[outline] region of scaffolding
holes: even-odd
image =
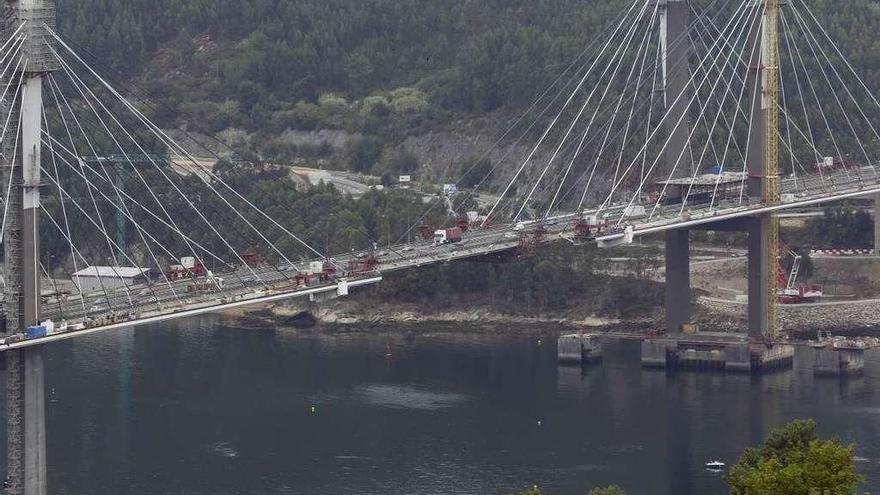
[[[765,0],[765,68],[765,81],[764,94],[765,98],[764,155],[764,202],[768,205],[776,205],[780,203],[780,185],[778,164],[779,158],[779,144],[778,139],[779,117],[778,105],[779,97],[779,68],[778,53],[779,35],[778,31],[780,0]],[[765,252],[771,267],[768,272],[766,301],[767,305],[767,336],[774,339],[780,336],[778,304],[779,284],[777,275],[779,270],[779,219],[771,212],[768,219],[768,234],[766,238],[767,245]]]
[[[60,65],[53,52],[55,41],[47,29],[55,31],[56,27],[56,9],[54,0],[13,0],[7,2],[3,15],[3,39],[7,39],[24,23],[23,33],[26,37],[22,47],[22,53],[26,55],[28,61],[27,72],[32,73],[39,73],[55,71],[60,69]]]

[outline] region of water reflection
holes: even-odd
[[[230,329],[209,317],[173,327],[132,330],[50,346],[47,353],[47,385],[54,391],[48,404],[50,487],[54,494],[254,494],[277,493],[339,494],[506,493],[536,484],[555,494],[582,494],[591,486],[617,483],[636,494],[727,493],[719,476],[704,470],[706,460],[735,461],[744,447],[758,442],[771,428],[797,417],[815,417],[824,433],[859,443],[860,468],[870,479],[869,487],[880,485],[880,389],[880,358],[870,354],[863,379],[817,379],[801,366],[810,356],[796,355],[795,370],[759,377],[646,370],[639,365],[639,345],[633,341],[608,344],[601,363],[586,367],[557,367],[554,345],[528,337],[505,338],[308,336],[285,331]],[[385,358],[390,341],[394,357]]]

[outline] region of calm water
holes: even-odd
[[[386,337],[300,337],[290,333],[222,328],[210,317],[171,328],[140,329],[53,345],[47,350],[47,367],[50,492],[65,494],[503,494],[536,484],[554,494],[583,494],[590,486],[618,483],[634,494],[725,494],[720,478],[703,470],[703,462],[717,458],[730,462],[771,428],[797,417],[816,417],[824,433],[859,443],[860,470],[869,477],[868,489],[880,487],[880,355],[870,355],[866,377],[846,381],[813,378],[805,356],[799,356],[797,370],[760,378],[686,373],[672,375],[640,368],[637,343],[608,345],[603,365],[582,369],[556,366],[554,341],[539,343],[537,337],[474,340],[448,337],[394,338],[392,360],[385,360]]]

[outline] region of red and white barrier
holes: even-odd
[[[810,251],[810,256],[855,256],[874,255],[874,250],[872,249],[819,249]]]

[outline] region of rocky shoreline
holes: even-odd
[[[223,313],[228,323],[235,326],[250,328],[297,328],[329,333],[370,333],[407,332],[436,331],[472,334],[524,334],[550,331],[559,333],[579,331],[607,332],[638,335],[664,327],[662,315],[623,319],[569,315],[565,317],[530,316],[510,314],[485,308],[451,311],[422,311],[410,306],[404,307],[388,304],[367,309],[340,303],[330,303],[326,305],[271,305]],[[832,331],[836,334],[863,335],[880,335],[880,299],[872,300],[781,306],[780,310],[783,328],[799,335],[811,336],[818,331]],[[694,320],[702,329],[723,332],[740,333],[746,326],[746,305],[740,302],[705,296],[698,296]],[[306,315],[312,324],[300,324],[301,315]]]
[[[563,317],[559,318],[508,314],[484,308],[454,311],[420,311],[415,308],[393,308],[386,305],[366,311],[362,308],[350,308],[343,304],[331,304],[325,306],[269,305],[251,309],[230,311],[223,314],[227,321],[234,326],[252,328],[298,328],[330,333],[414,332],[423,327],[431,331],[491,334],[527,334],[550,331],[554,332],[595,331],[639,334],[658,327],[659,323],[653,318],[625,319],[594,317]],[[314,325],[302,325],[303,314],[313,319]]]
[[[782,328],[800,334],[814,334],[819,331],[831,331],[837,334],[868,335],[880,335],[880,299],[841,301],[810,304],[780,305],[780,315]],[[746,324],[746,314],[747,308],[746,303],[702,296],[698,298],[699,314],[698,322],[702,325],[723,331],[742,331]]]
[[[443,309],[431,306],[431,302],[403,303],[355,297],[330,300],[319,303],[298,300],[255,308],[237,310],[226,313],[227,321],[236,326],[251,328],[313,328],[317,331],[330,333],[409,332],[438,329],[448,332],[493,334],[519,334],[547,331],[565,332],[578,331],[612,332],[636,335],[664,328],[664,311],[655,309],[633,318],[610,318],[586,314],[578,305],[554,315],[532,315],[525,311],[507,311],[501,306],[487,305],[481,302],[462,300]],[[837,334],[880,336],[880,299],[850,300],[838,296],[817,304],[781,305],[782,328],[800,336],[811,338],[819,331],[831,331]],[[695,291],[694,322],[703,330],[742,333],[747,326],[745,302],[730,299],[728,294],[719,294],[719,284],[732,287],[743,275],[744,268],[742,258],[692,265]],[[851,277],[843,277],[844,268],[852,268],[852,261],[841,260],[823,261],[821,265],[824,276],[852,283]]]

